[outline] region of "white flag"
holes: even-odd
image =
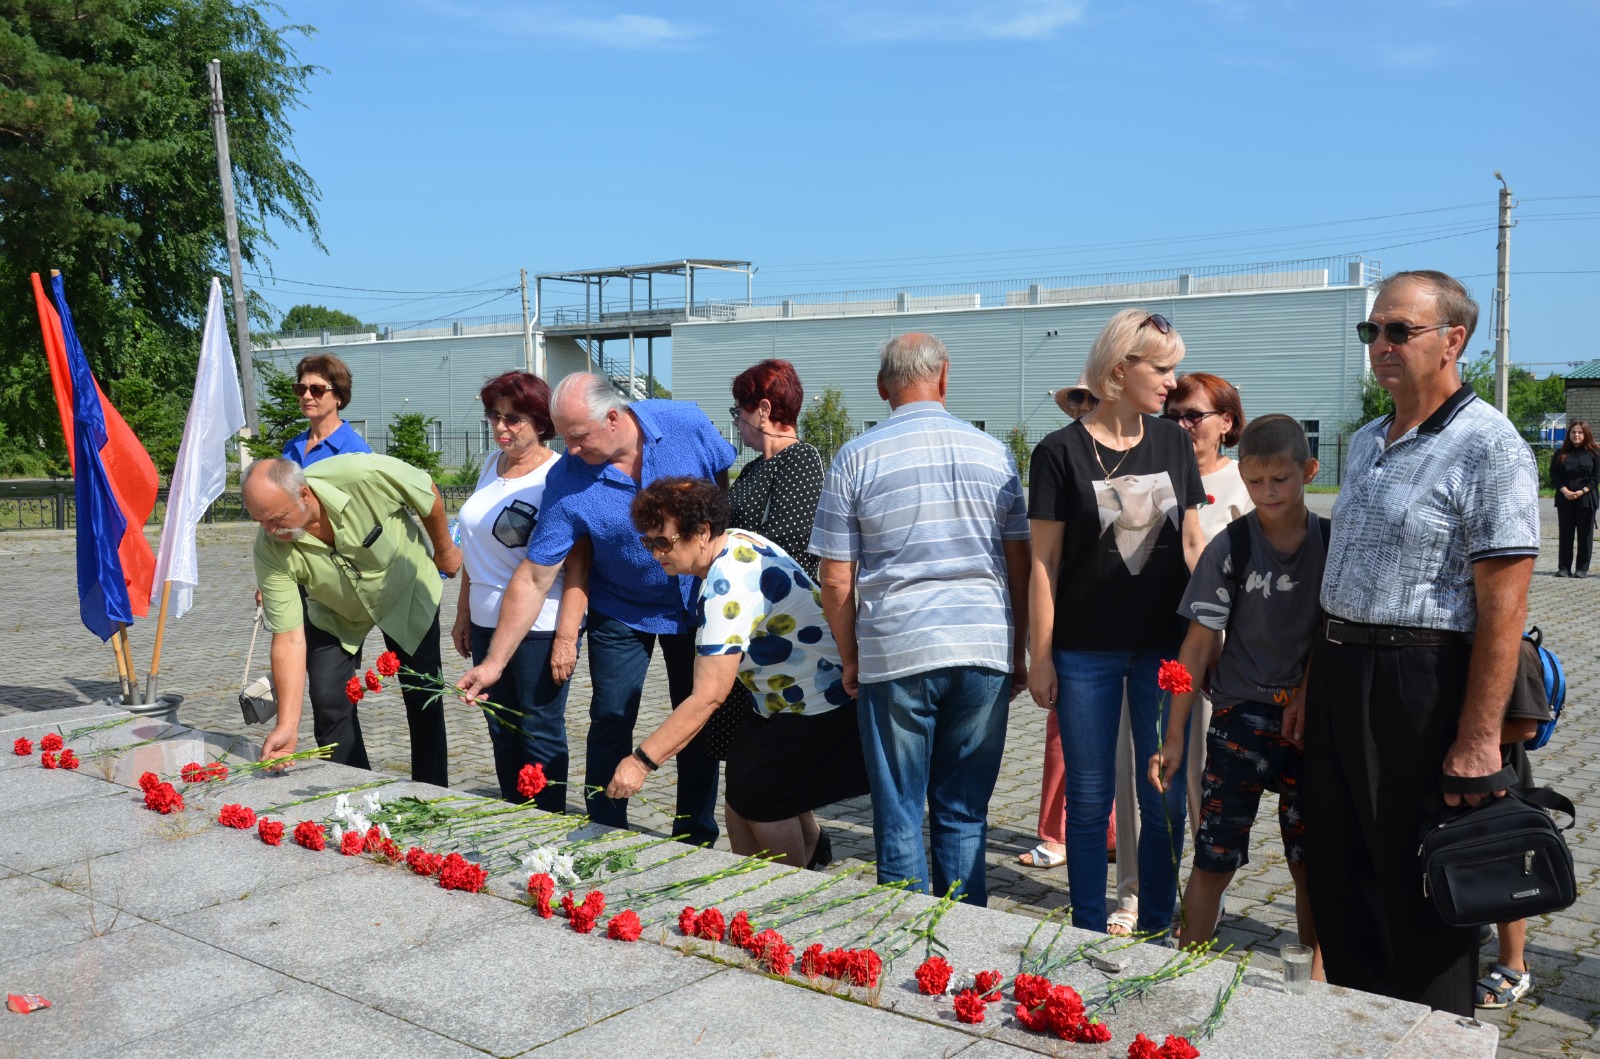
[[[165,580],[173,582],[169,608],[171,618],[180,617],[191,608],[194,589],[199,583],[196,537],[197,525],[211,503],[224,492],[228,467],[225,442],[246,425],[233,347],[227,333],[220,282],[213,277],[193,399],[188,413],[169,492],[168,504],[152,588],[152,603],[158,600]]]

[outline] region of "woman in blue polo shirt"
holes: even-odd
[[[303,358],[297,365],[294,392],[303,414],[309,421],[309,429],[289,441],[282,452],[283,457],[304,467],[331,456],[348,453],[372,453],[370,446],[349,424],[342,421],[339,414],[348,404],[352,395],[350,370],[341,359],[330,354],[315,354]]]

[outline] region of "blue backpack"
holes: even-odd
[[[1545,699],[1550,711],[1550,719],[1539,723],[1534,735],[1523,743],[1525,749],[1531,751],[1540,749],[1545,746],[1553,734],[1564,706],[1567,686],[1562,665],[1556,655],[1542,644],[1542,632],[1534,625],[1524,636],[1524,641],[1532,646],[1540,665]]]

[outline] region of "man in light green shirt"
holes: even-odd
[[[336,744],[332,761],[370,769],[355,705],[346,694],[347,683],[360,675],[362,642],[375,625],[404,668],[432,680],[420,688],[400,678],[411,736],[413,780],[447,786],[446,739],[442,707],[428,703],[442,685],[439,614],[442,573],[453,577],[460,567],[460,552],[450,539],[443,501],[426,473],[388,456],[350,454],[325,459],[303,469],[286,458],[257,461],[242,481],[245,506],[261,529],[254,546],[254,563],[268,630],[272,633],[271,668],[279,710],[276,726],[263,742],[262,759],[290,755],[297,744],[303,690],[308,681],[317,745]]]

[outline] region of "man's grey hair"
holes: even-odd
[[[290,459],[278,457],[259,460],[252,462],[241,480],[241,490],[257,477],[264,477],[267,481],[280,489],[296,502],[300,503],[301,492],[308,484],[302,467]]]
[[[630,403],[616,388],[609,379],[599,374],[584,372],[571,374],[561,379],[552,392],[550,407],[553,413],[564,412],[568,402],[581,402],[581,407],[587,410],[589,421],[598,421],[605,418],[608,412],[615,410],[620,413],[628,408]]]
[[[934,336],[923,333],[908,333],[891,338],[880,349],[880,379],[885,389],[893,395],[916,383],[937,379],[949,360],[948,351],[942,342]]]

